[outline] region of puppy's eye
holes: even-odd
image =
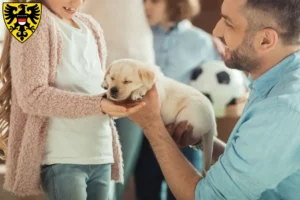
[[[111,79],[112,80],[114,81],[115,80],[112,76]]]
[[[131,81],[125,80],[123,83],[125,84],[129,84],[133,82]]]

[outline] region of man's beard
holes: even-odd
[[[257,54],[254,49],[253,44],[253,39],[252,39],[248,36],[247,36],[238,48],[230,52],[230,59],[225,61],[226,66],[233,69],[237,69],[243,71],[251,73],[257,69],[259,65],[259,61],[257,57]]]

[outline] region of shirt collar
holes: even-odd
[[[184,20],[178,23],[177,24],[176,29],[177,27],[177,31],[182,32],[180,31],[184,31],[188,29],[192,26],[191,22],[188,20]]]
[[[186,30],[192,26],[191,22],[188,20],[183,20],[171,27],[169,31],[167,31],[159,25],[156,25],[152,26],[152,30],[153,28],[154,30],[166,33],[177,32],[182,32]]]
[[[281,76],[285,74],[290,71],[294,70],[296,68],[300,68],[300,51],[297,51],[292,54],[288,56],[280,62],[266,72],[257,79],[255,80],[252,79],[251,75],[248,76],[250,82],[249,84],[249,88],[255,91],[259,95],[266,95],[275,84],[280,80]]]

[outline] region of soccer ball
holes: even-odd
[[[223,61],[211,61],[201,64],[199,67],[195,68],[192,74],[191,81],[190,85],[205,95],[211,102],[214,108],[215,113],[216,117],[224,117],[226,110],[227,105],[233,105],[237,104],[237,100],[245,96],[247,92],[248,81],[245,74],[239,70],[231,69],[226,66]]]

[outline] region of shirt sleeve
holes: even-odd
[[[238,129],[227,145],[224,154],[220,157],[218,161],[210,170],[205,178],[200,180],[196,188],[195,195],[195,200],[223,200],[228,199],[232,200],[255,199],[259,199],[264,191],[275,188],[280,182],[295,172],[299,169],[300,161],[299,153],[300,149],[299,145],[300,141],[299,128],[300,116],[298,112],[280,105],[279,107],[266,108],[250,115],[249,117]]]

